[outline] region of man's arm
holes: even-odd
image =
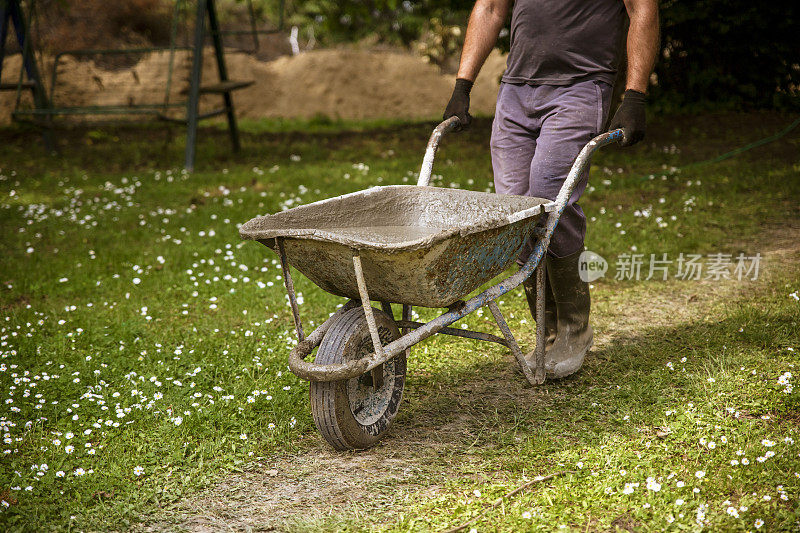
[[[658,50],[659,35],[658,20],[658,0],[623,0],[630,19],[627,40],[627,54],[628,58],[626,88],[622,102],[611,120],[610,129],[622,128],[624,133],[621,146],[631,146],[644,138],[646,128],[645,105],[645,95]]]
[[[459,119],[462,128],[466,128],[472,120],[468,112],[469,106],[469,94],[473,84],[483,64],[493,48],[506,19],[510,7],[513,0],[477,0],[469,18],[467,29],[454,91],[442,118],[446,119],[456,115]]]
[[[474,82],[483,64],[493,48],[506,19],[512,0],[477,0],[469,18],[466,34],[458,71],[457,78]]]
[[[659,39],[658,0],[625,0],[625,5],[630,21],[627,39],[627,57],[628,55],[626,90],[631,89],[645,94],[647,89],[650,75],[653,69],[658,49]]]

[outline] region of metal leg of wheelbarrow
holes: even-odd
[[[513,354],[522,373],[531,385],[539,385],[545,382],[544,355],[544,297],[544,265],[539,265],[536,270],[537,295],[536,318],[537,325],[536,340],[536,346],[534,352],[534,369],[530,366],[506,322],[495,300],[488,302],[488,306],[506,340],[506,344]]]
[[[360,251],[353,249],[353,257],[354,269],[360,297],[368,327],[372,340],[375,353],[378,357],[382,357],[384,352],[375,320],[366,285],[364,278],[360,255]],[[373,387],[378,388],[383,385],[383,364],[372,369],[372,373]]]
[[[284,242],[283,238],[276,238],[277,246],[286,289],[288,294],[293,315],[294,322],[298,336],[298,342],[302,342],[305,337],[300,317],[298,304],[294,289],[294,286],[284,248]]]
[[[536,343],[534,353],[534,358],[535,364],[534,373],[536,384],[543,384],[546,378],[545,369],[545,304],[546,262],[544,256],[535,270],[537,295],[536,308]]]
[[[378,388],[383,387],[384,377],[382,366],[379,366],[372,370],[373,387]],[[382,301],[381,304],[382,310],[390,317],[395,320],[393,311],[391,305],[391,303]],[[405,354],[408,355],[408,350]]]
[[[354,268],[362,305],[375,352],[379,356],[383,356],[383,348],[380,338],[363,275],[363,271],[358,250],[353,250]],[[285,253],[283,238],[277,238],[276,242],[285,284],[289,299],[299,343],[304,341],[305,337],[299,313],[299,308],[289,267]],[[383,386],[384,379],[383,372],[383,364],[371,369],[373,387],[377,389]],[[391,317],[392,315],[390,303],[382,302],[383,310]]]

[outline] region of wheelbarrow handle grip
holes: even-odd
[[[434,157],[440,140],[444,133],[455,130],[460,124],[458,117],[453,116],[440,123],[433,131],[430,137],[422,163],[417,184],[419,186],[428,186],[430,183]]]

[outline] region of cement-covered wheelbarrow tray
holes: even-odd
[[[403,389],[408,348],[437,333],[500,343],[509,348],[526,379],[533,385],[544,383],[544,298],[538,298],[536,313],[536,346],[529,363],[512,334],[495,300],[522,284],[535,270],[539,296],[543,294],[544,272],[542,258],[569,197],[596,148],[623,138],[621,129],[606,133],[591,140],[581,151],[555,201],[528,197],[429,187],[432,165],[441,135],[457,127],[456,117],[438,124],[430,138],[417,185],[377,187],[250,220],[240,228],[241,237],[261,242],[279,254],[299,342],[289,355],[289,368],[298,376],[311,382],[311,404],[315,422],[322,436],[337,449],[357,449],[372,446],[385,434],[399,407]],[[303,330],[289,264],[321,288],[350,300],[306,338]],[[448,327],[483,306],[488,306],[504,337]],[[468,300],[461,299],[509,268],[530,236],[536,241],[532,254],[518,272]],[[448,311],[426,323],[411,321],[411,311],[412,306],[447,307]],[[402,304],[402,320],[396,320],[390,304]],[[304,360],[318,347],[314,363]],[[381,310],[371,306],[373,300],[381,303]],[[546,224],[536,225],[547,214]]]

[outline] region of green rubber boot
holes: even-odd
[[[557,321],[556,306],[552,291],[550,287],[546,269],[545,272],[545,306],[544,323],[545,329],[545,354],[549,351],[556,339],[557,325]],[[522,283],[531,314],[535,322],[536,318],[536,302],[537,298],[536,281],[536,275],[535,273]],[[534,352],[532,351],[525,356],[529,362],[533,362]]]
[[[593,330],[589,324],[590,300],[588,283],[581,280],[579,273],[579,259],[581,250],[563,258],[547,257],[547,273],[555,304],[557,320],[555,341],[545,355],[545,367],[548,378],[560,379],[575,373],[581,368],[586,354],[593,342]]]

